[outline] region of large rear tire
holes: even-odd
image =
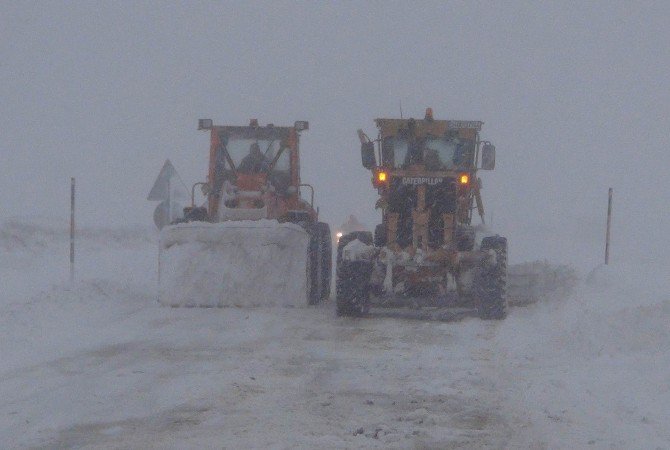
[[[329,225],[322,222],[318,222],[311,227],[310,232],[309,259],[309,287],[310,291],[308,296],[309,304],[314,305],[326,299],[330,296],[330,288],[332,268],[332,240]]]
[[[329,225],[325,223],[319,222],[317,226],[320,246],[319,253],[321,281],[320,294],[320,300],[323,301],[327,300],[330,296],[332,275],[332,237]]]
[[[342,250],[347,244],[356,239],[368,245],[372,245],[373,239],[371,232],[352,232],[340,238],[337,251],[336,296],[336,310],[338,316],[361,316],[365,314],[369,311],[370,297],[370,277],[372,270],[372,263],[365,261],[344,261],[342,258]]]
[[[503,320],[507,315],[507,309],[508,307],[506,295],[507,263],[507,238],[499,236],[493,236],[484,238],[480,247],[482,251],[493,250],[495,253],[495,264],[484,265],[478,269],[474,283],[474,288],[477,300],[478,313],[480,318],[486,320]]]

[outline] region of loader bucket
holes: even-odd
[[[213,223],[197,222],[167,226],[161,231],[159,257],[159,302],[164,305],[194,307],[258,306],[307,306],[308,260],[309,233],[297,225],[268,220]]]

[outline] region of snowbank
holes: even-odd
[[[160,235],[159,300],[162,304],[173,306],[256,306],[263,305],[296,306],[307,305],[307,255],[309,236],[301,227],[291,223],[280,224],[276,221],[262,220],[211,224],[198,222],[173,226],[164,228]]]
[[[515,309],[497,335],[498,361],[502,376],[500,388],[507,392],[507,400],[520,415],[528,416],[533,432],[519,438],[513,444],[524,447],[541,445],[556,448],[592,446],[591,448],[665,448],[670,440],[670,432],[665,425],[670,422],[670,376],[670,282],[667,277],[668,268],[655,265],[631,264],[599,267],[565,301],[540,303],[527,308]]]
[[[68,221],[43,218],[12,218],[1,222],[0,227],[0,249],[11,253],[30,252],[34,253],[43,251],[49,246],[56,246],[63,243],[69,243],[70,234]],[[149,227],[138,226],[132,226],[108,228],[102,227],[76,226],[75,242],[85,241],[87,245],[98,244],[101,248],[118,246],[123,247],[129,247],[136,246],[138,242],[154,242],[156,233]]]
[[[528,310],[516,309],[517,316],[512,315],[512,320],[527,320],[527,315],[532,315],[532,321],[527,325],[536,336],[535,342],[527,342],[517,349],[528,353],[546,352],[546,345],[540,350],[536,344],[538,340],[544,339],[551,349],[567,357],[582,357],[589,358],[610,352],[617,353],[625,351],[657,351],[661,343],[670,348],[670,290],[670,282],[664,269],[652,266],[622,266],[602,266],[593,271],[582,285],[576,288],[574,293],[562,302],[555,304],[541,304]],[[508,329],[513,335],[508,337],[518,339],[520,335]]]
[[[22,301],[26,297],[53,286],[69,283],[69,223],[65,220],[41,217],[23,218],[18,217],[5,220],[0,223],[0,306]],[[123,279],[124,283],[137,282],[147,286],[155,293],[157,232],[153,227],[129,226],[113,228],[83,226],[77,227],[75,242],[76,253],[75,264],[75,276],[77,280],[85,278]],[[136,264],[149,263],[148,270],[138,270]],[[146,249],[154,249],[150,254]]]

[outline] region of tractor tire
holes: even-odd
[[[316,304],[328,298],[330,294],[330,288],[332,265],[331,261],[332,257],[332,244],[329,225],[325,223],[319,222],[308,227],[310,235],[309,252],[308,258],[309,262],[308,269],[308,284],[309,288],[308,299],[310,305]]]
[[[332,274],[332,237],[329,225],[320,221],[316,226],[318,233],[320,249],[319,247],[320,274],[321,276],[320,301],[325,301],[330,297]]]
[[[506,281],[507,277],[507,238],[495,235],[497,236],[487,237],[482,240],[480,249],[484,251],[487,250],[493,250],[496,254],[496,264],[480,267],[477,271],[474,282],[474,290],[477,301],[477,306],[479,317],[484,320],[503,320],[507,315]]]
[[[369,304],[370,290],[369,281],[372,270],[372,263],[363,261],[343,261],[342,256],[342,252],[344,247],[351,242],[356,239],[368,245],[372,245],[373,241],[372,233],[363,231],[359,231],[346,234],[339,239],[337,249],[336,282],[336,310],[338,316],[361,316],[368,312],[369,308]]]
[[[368,262],[355,262],[343,261],[339,266],[337,271],[336,286],[336,311],[338,316],[352,316],[359,317],[365,314],[369,311],[370,301],[370,288],[369,281],[372,270],[372,263]]]

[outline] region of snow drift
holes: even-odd
[[[216,224],[197,222],[166,227],[161,231],[159,259],[159,300],[163,305],[212,307],[235,306],[307,306],[307,258],[309,235],[298,225],[268,220],[255,221],[225,222]]]
[[[497,365],[502,376],[498,388],[505,391],[509,407],[528,419],[530,432],[516,437],[508,446],[520,448],[632,448],[667,448],[670,438],[667,426],[670,420],[668,377],[670,365],[670,328],[670,287],[667,264],[636,262],[597,267],[567,298],[559,302],[542,302],[527,308],[516,308],[496,335]]]

